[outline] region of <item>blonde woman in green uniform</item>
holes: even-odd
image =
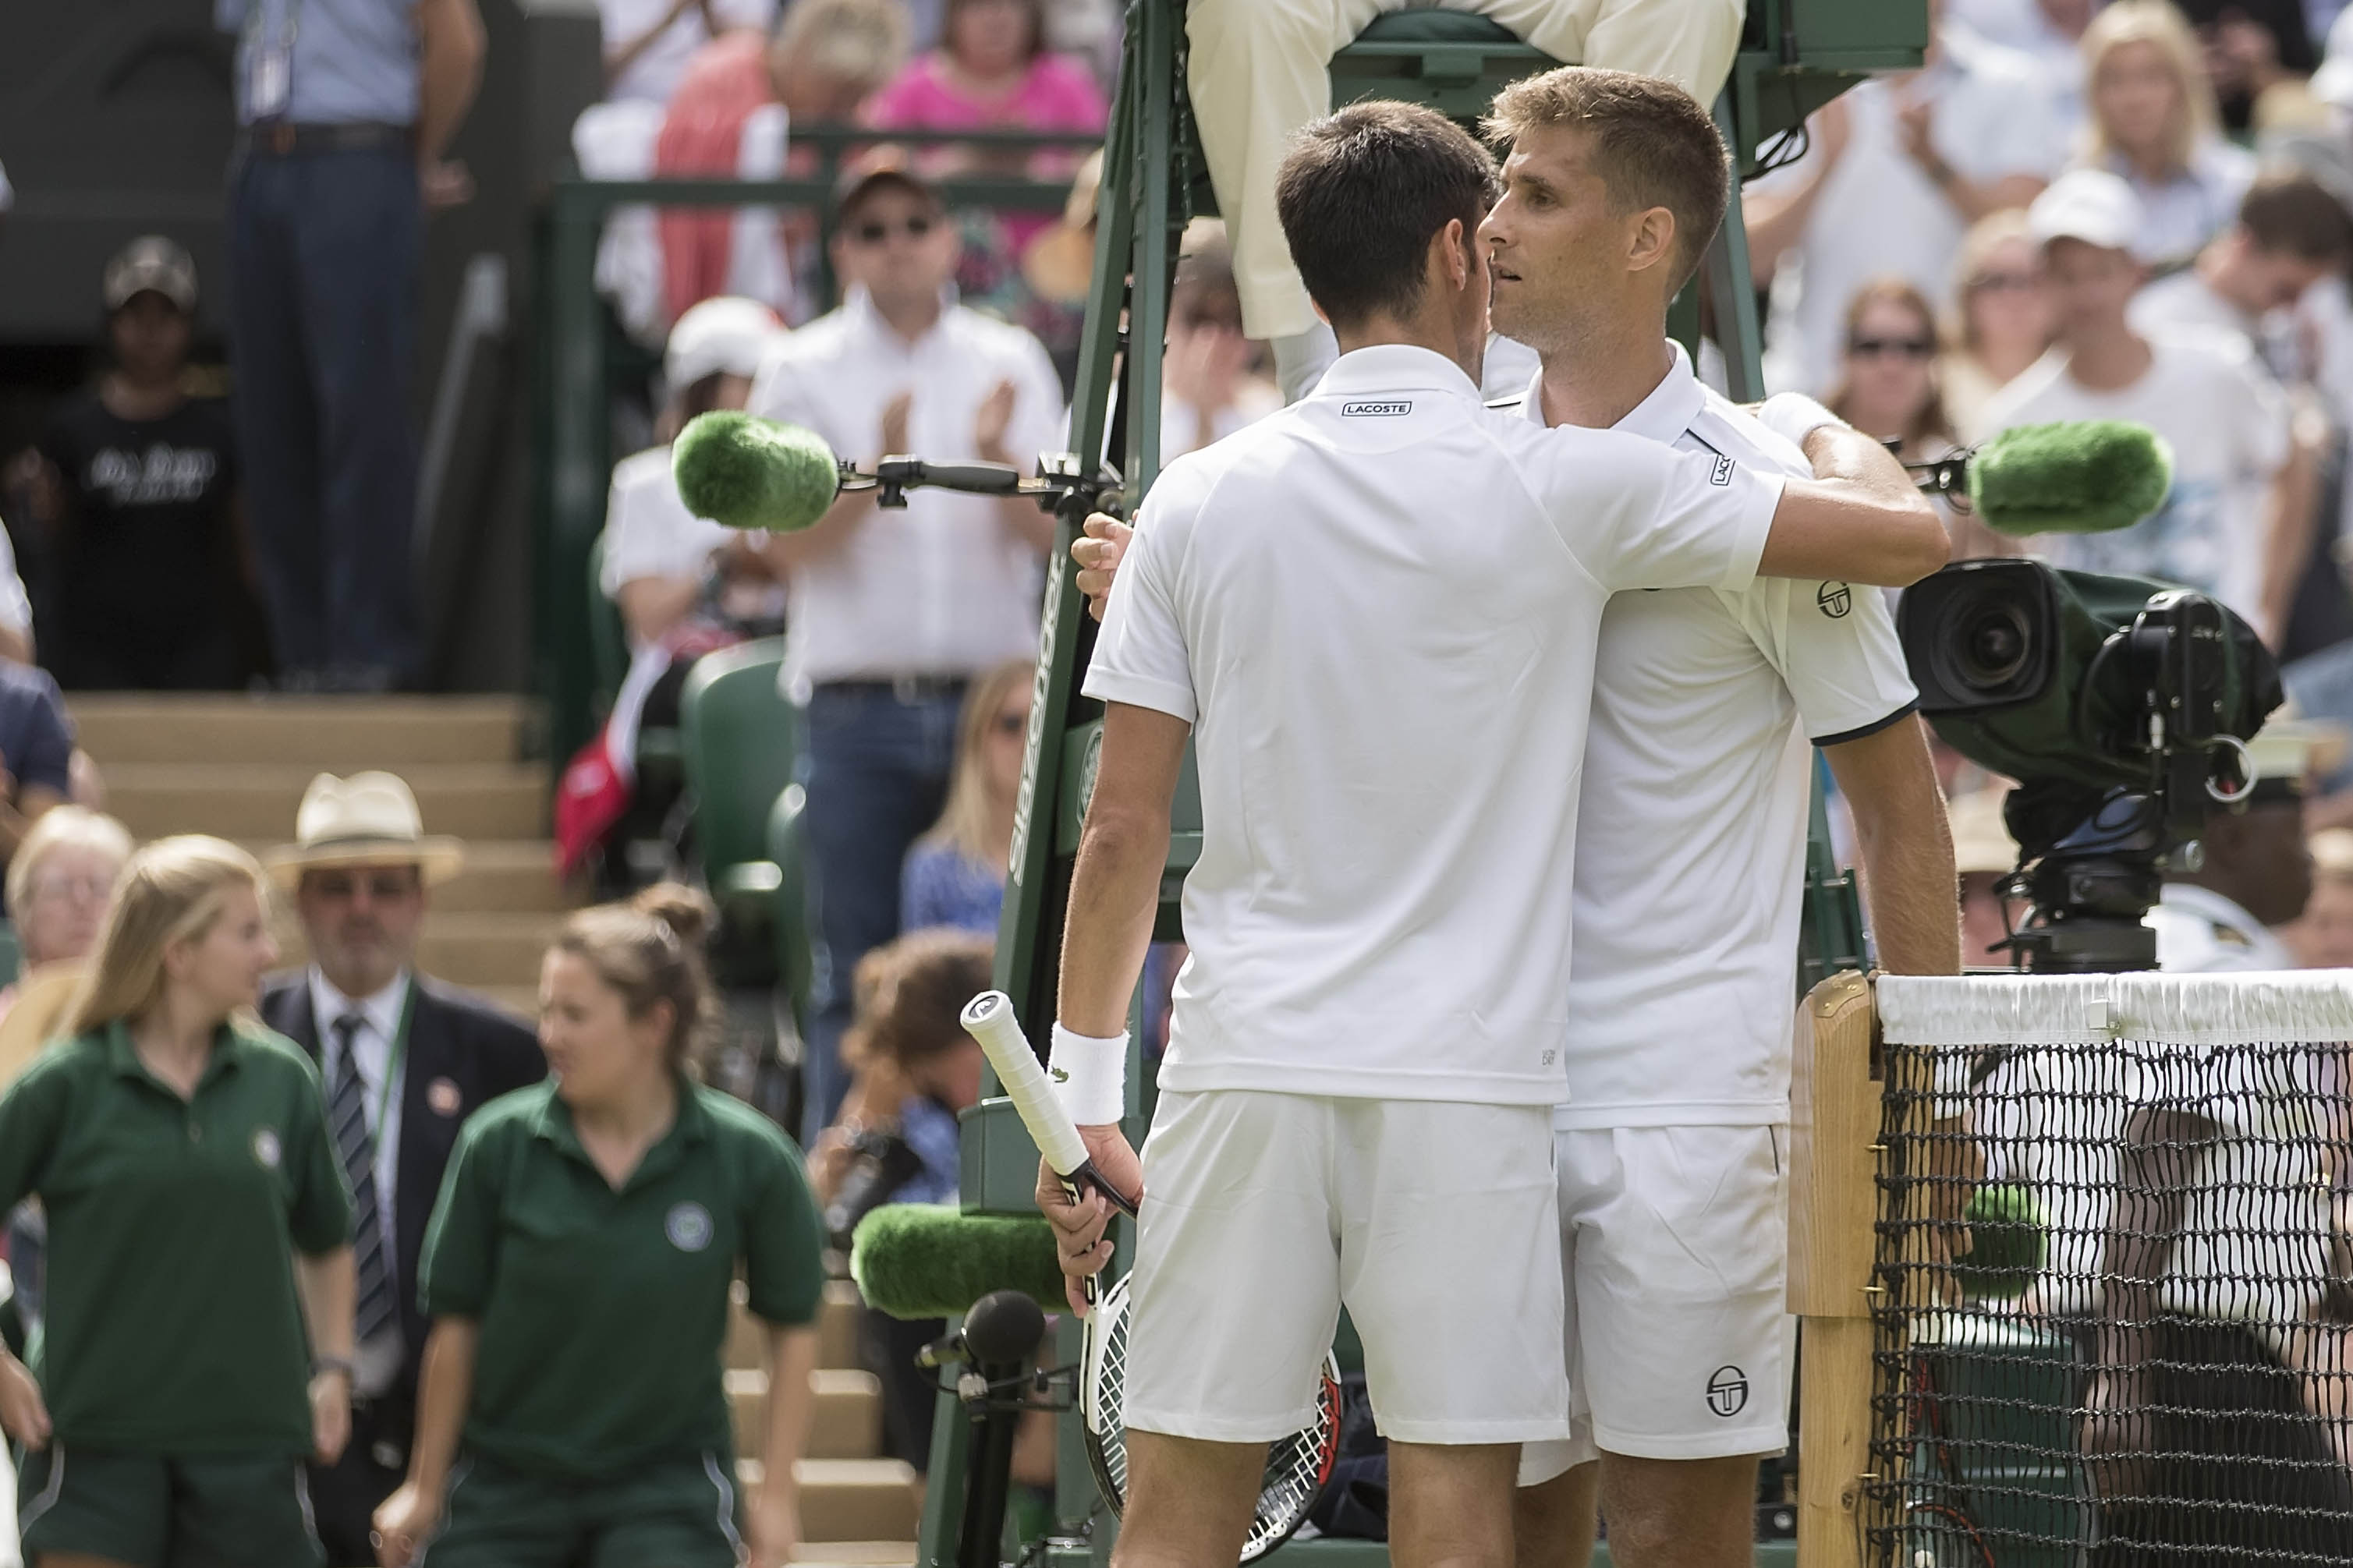
[[[0,1425],[29,1449],[18,1485],[25,1554],[37,1568],[313,1568],[323,1559],[311,1523],[303,1458],[332,1462],[349,1434],[353,1281],[350,1210],[315,1072],[300,1049],[259,1026],[251,1011],[276,952],[265,913],[261,868],[238,847],[216,838],[160,839],[132,856],[112,895],[89,978],[68,1013],[68,1037],[46,1049],[0,1099],[0,1213],[36,1194],[47,1207],[49,1244],[45,1341],[29,1368],[0,1350]]]
[[[543,962],[540,1035],[551,1077],[481,1107],[460,1135],[428,1234],[419,1276],[430,1330],[407,1481],[376,1512],[380,1560],[390,1568],[782,1568],[798,1540],[794,1470],[807,1428],[821,1273],[819,1222],[795,1145],[763,1116],[688,1076],[689,1047],[715,1008],[698,948],[711,909],[699,893],[668,885],[572,917]],[[739,1510],[722,1361],[732,1280],[741,1264],[753,1313],[765,1321],[768,1388],[759,1493]]]

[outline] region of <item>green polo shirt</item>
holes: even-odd
[[[309,1452],[308,1347],[292,1269],[295,1250],[320,1256],[348,1244],[353,1218],[312,1066],[297,1047],[259,1026],[223,1026],[194,1094],[185,1100],[143,1068],[121,1023],[47,1049],[0,1098],[0,1214],[36,1194],[47,1212],[47,1319],[36,1366],[58,1436],[90,1448],[175,1455]]]
[[[553,1079],[485,1104],[463,1129],[427,1234],[419,1288],[427,1314],[478,1319],[480,1335],[464,1439],[470,1450],[524,1471],[572,1479],[598,1479],[668,1456],[729,1451],[731,1425],[721,1370],[731,1282],[741,1262],[753,1313],[780,1325],[812,1321],[822,1289],[820,1225],[795,1144],[755,1110],[717,1091],[682,1082],[677,1121],[617,1192],[586,1156]]]

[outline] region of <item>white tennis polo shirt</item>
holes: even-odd
[[[1386,345],[1343,355],[1311,397],[1170,467],[1151,493],[1113,589],[1084,688],[1089,696],[1159,710],[1193,723],[1204,813],[1204,846],[1183,894],[1189,959],[1178,978],[1161,1086],[1176,1092],[1236,1089],[1404,1099],[1552,1105],[1563,1097],[1578,785],[1603,603],[1618,588],[1749,584],[1783,487],[1780,477],[1610,432],[1550,430],[1488,411],[1461,369],[1429,350]]]
[[[1575,867],[1576,921],[1567,1057],[1568,1095],[1555,1121],[1562,1128],[1777,1123],[1788,1120],[1790,1052],[1812,749],[1862,737],[1910,715],[1917,702],[1883,594],[1842,584],[1760,578],[1746,586],[1620,595],[1602,616]],[[1766,474],[1808,477],[1812,468],[1798,448],[1698,381],[1680,346],[1661,385],[1613,429]],[[1518,412],[1540,425],[1541,404],[1532,383]]]

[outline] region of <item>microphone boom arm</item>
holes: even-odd
[[[1119,475],[1105,464],[1089,474],[1075,455],[1051,452],[1040,457],[1038,477],[1026,476],[1010,465],[989,463],[936,463],[904,454],[886,455],[869,471],[844,458],[838,463],[839,492],[877,490],[876,504],[883,508],[903,509],[909,489],[941,489],[972,495],[1033,497],[1043,510],[1060,513],[1083,501],[1083,510],[1103,510],[1104,496],[1121,486]]]

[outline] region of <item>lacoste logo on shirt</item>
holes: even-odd
[[[669,1211],[665,1223],[665,1234],[675,1247],[683,1252],[700,1252],[711,1243],[713,1231],[711,1216],[703,1205],[691,1202],[681,1202]]]
[[[1711,483],[1717,487],[1725,487],[1729,485],[1736,468],[1735,459],[1727,456],[1719,455],[1715,459],[1711,475]]]
[[[1069,1076],[1068,1070],[1059,1068],[1049,1068],[1049,1075],[1054,1082],[1060,1084],[1069,1082]]]
[[[1401,416],[1410,413],[1413,406],[1412,401],[1350,401],[1343,404],[1340,412],[1345,417],[1379,416]]]
[[[1828,618],[1842,618],[1850,613],[1852,604],[1852,593],[1848,584],[1825,582],[1818,588],[1817,598],[1818,606]]]

